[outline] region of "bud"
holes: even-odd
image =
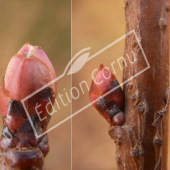
[[[19,101],[21,100],[30,94],[48,83],[56,77],[53,66],[44,52],[40,47],[36,46],[35,47],[29,44],[25,44],[19,51],[11,60],[8,65],[5,76],[5,88],[9,91],[12,96],[14,100],[18,100]],[[51,88],[55,91],[55,86]]]
[[[124,123],[125,119],[124,113],[122,112],[123,108],[123,92],[121,88],[117,86],[119,86],[119,84],[116,78],[111,72],[108,68],[105,67],[101,64],[97,73],[92,83],[89,96],[90,96],[90,99],[92,102],[96,100],[96,102],[92,104],[104,118],[112,125],[121,125]],[[107,93],[108,93],[105,97],[101,97]],[[115,87],[115,91],[114,89]]]
[[[8,65],[5,76],[4,81],[0,89],[0,105],[1,111],[3,115],[7,115],[7,106],[9,102],[10,99],[20,101],[38,89],[45,85],[51,81],[56,78],[55,72],[53,67],[50,61],[45,53],[41,48],[37,46],[33,46],[28,43],[27,43],[20,49],[16,55],[14,55]],[[53,91],[55,95],[57,91],[57,89],[56,83],[50,86],[50,87]]]
[[[5,154],[5,159],[7,164],[10,168],[19,169],[42,169],[44,164],[44,157],[49,153],[48,137],[46,136],[37,139],[25,112],[24,107],[20,101],[37,90],[50,82],[56,78],[55,72],[53,67],[50,61],[45,53],[41,48],[37,46],[33,46],[27,43],[20,49],[16,55],[14,55],[8,65],[5,76],[0,88],[0,110],[3,116],[3,131],[0,140],[0,147],[1,151]],[[41,133],[45,131],[49,122],[51,116],[46,112],[46,106],[50,99],[52,104],[48,108],[48,112],[50,111],[56,95],[57,89],[56,82],[45,88],[24,102],[26,106],[31,119],[36,129],[37,133]],[[42,112],[41,116],[47,118],[40,121],[36,112],[35,107],[38,103],[39,108]]]

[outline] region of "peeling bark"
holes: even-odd
[[[118,170],[168,170],[167,162],[168,154],[168,115],[169,93],[169,19],[170,3],[166,0],[125,0],[126,29],[126,33],[132,30],[135,30],[148,61],[150,65],[150,69],[149,69],[133,79],[131,81],[124,85],[125,103],[125,111],[126,121],[123,126],[111,127],[109,131],[110,136],[114,139],[117,146],[116,158],[118,166]],[[132,49],[138,60],[133,64],[124,66],[124,73],[123,80],[126,80],[140,71],[141,69],[146,67],[146,63],[143,59],[143,55],[133,35],[131,35],[126,38],[125,47],[125,54],[130,53]]]

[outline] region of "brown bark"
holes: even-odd
[[[125,103],[125,111],[126,121],[123,126],[113,127],[108,132],[115,141],[117,145],[117,150],[116,157],[119,170],[168,170],[167,162],[168,152],[168,115],[169,91],[169,17],[170,5],[169,1],[165,0],[125,0],[126,29],[126,33],[132,30],[135,30],[151,68],[124,85]],[[137,57],[137,61],[132,65],[124,66],[124,81],[139,72],[141,69],[146,67],[146,62],[144,62],[143,55],[133,35],[131,35],[126,38],[125,47],[125,55],[133,50]]]

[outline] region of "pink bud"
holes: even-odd
[[[0,109],[3,116],[3,134],[0,139],[0,148],[5,155],[4,160],[5,160],[4,169],[6,165],[10,169],[43,169],[44,162],[44,158],[49,151],[48,139],[46,135],[46,137],[37,138],[33,130],[22,103],[21,104],[21,100],[47,84],[56,78],[55,72],[53,67],[50,61],[47,56],[41,48],[37,46],[33,46],[28,43],[22,47],[19,51],[11,60],[8,65],[5,76],[0,88]],[[56,82],[55,82],[44,88],[24,102],[28,112],[38,133],[42,134],[46,130],[51,116],[48,113],[46,107],[49,100],[53,103],[56,95],[57,89]],[[41,115],[44,119],[41,122],[35,109],[38,104],[40,110],[41,108]],[[53,107],[51,106],[47,108],[50,110]]]
[[[0,100],[1,111],[3,115],[7,115],[7,107],[5,107],[9,102],[10,99],[20,101],[38,89],[42,87],[51,81],[56,78],[55,72],[53,67],[50,61],[45,53],[41,48],[37,46],[33,46],[28,43],[27,43],[20,49],[16,55],[14,55],[8,65],[3,83],[0,90]],[[57,88],[56,83],[54,83],[49,87],[53,90],[54,94],[56,94]]]
[[[91,101],[93,102],[96,100],[97,100],[93,105],[98,111],[111,125],[115,125],[115,123],[112,118],[122,110],[123,110],[123,92],[121,88],[117,86],[119,85],[119,84],[116,78],[111,72],[108,68],[105,67],[101,64],[97,73],[92,83],[89,96]],[[113,89],[116,88],[115,90]],[[107,92],[107,96],[106,94]]]
[[[119,84],[115,76],[106,68],[101,64],[97,73],[95,77],[93,82],[92,83],[90,91],[90,100],[93,101],[95,100],[103,95],[108,92],[109,94],[106,96],[104,97],[107,98],[108,100],[112,100],[121,110],[123,107],[123,92],[121,88],[120,87],[111,92],[111,90],[112,90],[119,85]],[[94,105],[95,107],[95,104]]]

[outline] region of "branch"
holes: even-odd
[[[168,140],[168,116],[167,112],[169,103],[169,28],[169,8],[170,6],[168,1],[164,0],[155,1],[151,0],[144,1],[140,0],[126,0],[125,3],[126,25],[126,32],[133,30],[135,30],[151,68],[149,69],[132,80],[127,84],[124,85],[125,102],[125,111],[126,123],[122,126],[111,127],[109,131],[110,136],[114,139],[117,145],[117,151],[116,155],[118,167],[119,170],[127,169],[128,170],[146,170],[150,169],[161,170],[167,170]],[[126,80],[137,73],[142,69],[146,67],[146,64],[143,59],[143,55],[139,47],[136,42],[134,35],[127,37],[125,44],[125,55],[130,53],[132,49],[137,57],[137,61],[133,65],[128,64],[126,68],[124,65],[124,73],[123,80]]]

